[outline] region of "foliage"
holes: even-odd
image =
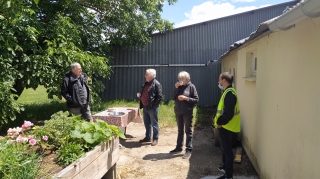
[[[196,127],[205,126],[211,126],[213,122],[213,118],[215,114],[216,108],[216,106],[196,106],[194,112],[195,115],[196,113],[196,117],[194,122]]]
[[[15,97],[18,96],[10,92],[13,90],[12,82],[1,82],[0,80],[0,105],[2,109],[0,111],[0,126],[8,122],[8,119],[13,120],[17,119],[15,113],[24,110],[24,108],[16,102]],[[0,66],[0,70],[1,68],[1,66]],[[0,62],[1,65],[1,62],[0,60]],[[0,58],[1,61],[1,57]]]
[[[47,144],[55,148],[60,148],[61,145],[64,144],[66,139],[72,130],[74,130],[76,123],[82,122],[81,121],[81,116],[73,116],[69,117],[69,112],[64,112],[60,111],[52,115],[51,119],[45,121],[43,126],[35,126],[31,132],[30,130],[30,135],[42,136],[46,135],[49,139]]]
[[[99,120],[98,119],[95,123],[89,122],[81,122],[83,123],[75,125],[75,130],[72,131],[71,136],[72,138],[79,139],[78,143],[84,147],[85,149],[90,150],[102,142],[106,140],[110,140],[112,136],[118,135],[121,138],[125,139],[125,137],[123,131],[119,129],[119,127],[112,125],[108,125],[105,121]]]
[[[1,140],[0,143],[0,178],[3,179],[35,179],[39,169],[39,165],[38,161],[40,156],[36,154],[34,150],[30,150],[27,146],[22,143],[11,143],[5,140]]]
[[[11,142],[15,143],[19,143],[28,144],[31,146],[33,146],[38,145],[41,150],[42,150],[44,146],[46,146],[44,142],[42,141],[46,141],[48,140],[48,136],[44,135],[40,136],[32,135],[27,131],[33,130],[30,128],[35,125],[32,122],[28,121],[24,121],[24,123],[21,127],[9,128],[9,130],[7,132],[7,136]]]
[[[10,98],[9,103],[2,106],[3,108],[0,112],[1,122],[7,122],[4,116],[9,115],[11,120],[14,120],[14,112],[19,112],[19,107],[11,98],[16,98],[21,95],[22,91],[29,88],[36,89],[39,85],[43,85],[46,89],[50,98],[56,95],[61,99],[60,90],[61,81],[65,73],[69,72],[69,65],[76,61],[80,63],[84,72],[88,74],[92,80],[90,86],[93,96],[97,97],[104,87],[98,77],[107,78],[112,71],[110,64],[111,57],[107,56],[112,47],[118,45],[125,47],[142,46],[150,42],[150,35],[156,31],[163,32],[171,29],[172,25],[169,21],[161,19],[160,13],[165,2],[172,4],[178,0],[126,0],[122,1],[112,0],[97,0],[93,1],[81,0],[76,1],[64,0],[54,1],[56,0],[2,0],[0,4],[0,74],[1,78],[0,83],[9,82],[5,86],[13,90],[6,90],[2,93]],[[1,105],[6,100],[1,98]]]
[[[73,142],[71,143],[66,143],[61,146],[56,152],[58,155],[57,162],[59,165],[66,166],[70,165],[73,162],[78,159],[82,156],[83,156],[84,152],[82,146],[79,144]]]
[[[66,111],[67,109],[65,102],[57,100],[41,100],[39,97],[39,100],[33,103],[29,102],[26,104],[24,104],[24,111],[20,112],[21,113],[15,116],[17,117],[15,121],[10,121],[9,123],[0,125],[0,130],[4,132],[4,130],[5,132],[8,128],[22,125],[24,121],[26,119],[38,125],[38,124],[42,125],[45,121],[50,119],[53,114],[59,111]]]
[[[2,140],[0,144],[0,151],[1,155],[0,160],[0,178],[19,178],[23,179],[24,178],[28,178],[33,179],[37,174],[39,167],[38,161],[40,157],[36,151],[43,151],[46,145],[46,141],[48,140],[48,136],[43,136],[41,137],[33,135],[29,135],[28,132],[34,124],[29,121],[24,121],[24,124],[20,127],[10,128],[7,132],[6,139]]]
[[[76,116],[69,116],[69,112],[59,112],[54,114],[49,121],[45,121],[44,126],[34,126],[34,124],[29,121],[25,121],[21,127],[10,128],[7,132],[7,136],[0,144],[0,150],[1,154],[0,159],[0,178],[22,178],[19,176],[25,176],[25,178],[35,178],[38,168],[39,168],[37,159],[48,150],[55,152],[58,156],[57,163],[61,165],[66,166],[78,159],[86,152],[90,150],[102,142],[109,140],[114,136],[118,136],[125,139],[123,132],[116,126],[108,125],[106,122],[98,120],[97,122],[89,122],[82,120],[80,115]],[[8,163],[14,165],[15,169],[20,171],[17,173],[12,173],[11,168],[7,166],[6,161],[8,159],[13,160]],[[29,175],[23,175],[27,167],[31,166]],[[21,157],[25,152],[29,154],[25,157],[30,157],[30,159]],[[15,156],[10,156],[10,152],[8,150],[17,155]]]

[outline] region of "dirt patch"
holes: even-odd
[[[142,123],[130,123],[127,127],[126,133],[127,135],[127,140],[120,140],[121,147],[120,152],[120,157],[117,163],[117,179],[131,179],[135,178],[144,179],[154,178],[169,179],[187,179],[198,179],[210,175],[220,175],[222,174],[218,169],[222,157],[220,148],[214,146],[213,134],[210,127],[195,128],[193,142],[193,151],[190,159],[182,159],[184,152],[174,155],[168,153],[175,148],[177,135],[177,128],[166,128],[160,129],[159,141],[157,146],[152,146],[148,143],[141,144],[138,141],[144,137],[145,130]],[[243,151],[241,164],[234,164],[234,176],[258,176],[254,169],[244,150]]]
[[[57,173],[61,171],[64,167],[57,165],[57,163],[55,162],[57,158],[57,155],[54,153],[47,153],[42,159],[40,162],[40,169],[38,173],[38,175],[36,179],[44,179],[51,178]]]

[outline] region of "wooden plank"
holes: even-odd
[[[108,141],[106,142],[106,146],[107,146],[105,151],[99,155],[99,157],[98,157],[88,165],[87,166],[87,167],[80,171],[78,175],[73,178],[76,179],[84,179],[89,178],[87,179],[94,178],[93,176],[99,173],[100,167],[101,165],[105,165],[104,164],[99,162],[99,159],[101,158],[105,158],[105,160],[109,160],[109,158],[107,158],[109,153],[112,153],[114,149],[113,145],[114,145],[116,139],[114,140]],[[107,172],[106,170],[105,172]]]
[[[119,144],[114,140],[112,141],[107,141],[111,144],[109,148],[97,158],[89,165],[86,168],[79,172],[79,174],[73,179],[84,179],[101,178],[117,161],[119,157]]]
[[[100,169],[96,176],[92,178],[99,178],[99,179],[103,177],[116,163],[119,159],[119,157],[120,149],[116,149],[112,154],[108,156],[108,160],[102,160],[98,161],[101,163],[99,170]]]
[[[56,177],[61,177],[66,178],[64,177],[70,178],[74,177],[74,176],[81,171],[95,159],[100,155],[101,155],[101,146],[105,145],[105,143],[104,143],[99,146],[97,146],[92,150],[86,153],[85,155],[75,162],[71,164],[65,168],[56,175]]]
[[[101,175],[100,179],[115,163],[116,163],[119,158],[119,137],[113,137],[113,139],[102,143],[100,146],[96,146],[93,150],[89,151],[86,155],[64,169],[54,176],[54,178],[68,178],[72,179],[81,178],[81,179],[88,178],[92,179],[94,175],[95,176],[99,176],[97,174]],[[102,160],[106,161],[104,164]],[[107,166],[105,165],[108,164]]]
[[[242,149],[241,145],[240,147],[237,147],[236,152],[235,158],[234,162],[237,163],[241,163]]]

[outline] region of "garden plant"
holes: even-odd
[[[62,112],[60,111],[52,115],[51,119],[44,122],[44,126],[36,126],[29,121],[24,121],[24,123],[21,127],[9,128],[6,137],[0,141],[0,178],[7,179],[15,178],[16,179],[34,179],[40,174],[39,171],[41,167],[42,161],[45,155],[53,152],[57,154],[57,158],[56,163],[62,166],[67,166],[78,159],[86,153],[102,142],[109,140],[114,136],[118,136],[121,138],[125,138],[124,133],[116,126],[109,125],[100,119],[95,122],[88,122],[81,119],[81,116],[70,116],[69,112]]]

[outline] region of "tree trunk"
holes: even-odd
[[[18,79],[15,81],[15,85],[14,83],[13,88],[17,91],[13,91],[12,89],[12,93],[17,95],[17,97],[15,97],[15,100],[19,100],[18,99],[22,93],[24,89],[24,86],[22,84],[22,79]]]

